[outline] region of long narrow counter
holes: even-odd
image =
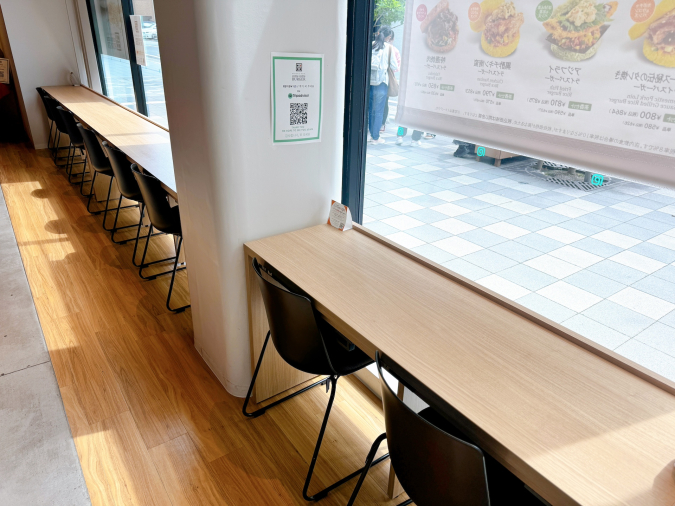
[[[432,405],[458,424],[485,449],[552,505],[597,505],[672,506],[675,502],[675,395],[647,381],[487,297],[359,231],[340,232],[326,224],[251,242],[245,244],[252,353],[256,360],[268,327],[262,302],[250,264],[254,256],[311,297],[322,316],[372,358],[379,349],[402,366],[432,393]],[[259,380],[261,391],[276,394],[280,385],[305,380],[276,356],[265,357]],[[256,391],[261,400],[266,395]]]
[[[56,86],[43,88],[46,92],[107,141],[125,153],[129,159],[160,180],[172,196],[177,200],[177,194],[169,132],[141,116],[83,86]]]

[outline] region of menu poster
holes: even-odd
[[[321,138],[323,83],[323,54],[289,53],[271,53],[271,92],[272,118],[272,137],[273,143],[297,143],[320,142]]]
[[[675,82],[675,0],[492,0],[407,0],[400,93],[397,120],[400,124],[562,163],[646,179],[675,182]]]

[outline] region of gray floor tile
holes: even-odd
[[[421,173],[423,174],[412,176],[409,177],[413,178],[418,181],[425,182],[444,181],[445,179],[432,175],[428,173]],[[400,178],[403,179],[405,178]],[[408,184],[410,183],[405,183]]]
[[[650,275],[638,281],[632,285],[632,287],[654,296],[672,303],[675,303],[675,283],[665,280],[654,275]]]
[[[625,201],[627,203],[653,210],[657,210],[665,206],[658,202],[640,197],[636,197]]]
[[[416,238],[426,242],[431,243],[454,235],[450,233],[428,224],[424,225],[405,230],[406,233]]]
[[[652,238],[660,233],[635,225],[630,222],[622,223],[610,229],[618,233],[644,241]]]
[[[492,183],[485,181],[479,183],[475,183],[469,186],[475,189],[482,190],[483,193],[489,193],[503,188],[502,186]],[[475,174],[471,174],[472,178]]]
[[[633,337],[654,323],[654,320],[608,300],[604,300],[586,310],[582,314],[602,324],[628,336]]]
[[[672,311],[660,319],[659,318],[659,322],[675,328],[675,311]]]
[[[587,269],[600,275],[626,285],[629,285],[645,277],[647,275],[642,272],[615,262],[611,260],[604,260],[589,267],[590,268]]]
[[[443,189],[437,186],[432,183],[419,183],[419,184],[411,186],[409,188],[424,194],[428,194],[435,193]]]
[[[621,222],[625,222],[634,219],[636,215],[616,209],[609,207],[607,207],[591,213],[596,215],[605,217]]]
[[[607,348],[613,350],[631,338],[622,333],[612,329],[581,314],[577,314],[571,318],[562,322],[562,325]]]
[[[599,194],[621,201],[629,200],[629,199],[633,198],[633,195],[627,194],[612,190],[606,190],[599,192]]]
[[[612,256],[622,251],[624,249],[598,240],[591,237],[587,237],[572,244],[578,248],[593,254],[607,258]]]
[[[584,222],[607,229],[620,225],[622,222],[617,220],[598,215],[595,213],[589,213],[577,218],[575,220]]]
[[[379,221],[375,221],[377,222],[372,222],[365,225],[365,227],[379,234],[384,236],[399,232],[399,230],[391,226]]]
[[[504,188],[504,189],[492,192],[498,195],[515,200],[519,200],[530,196],[530,194],[511,188]]]
[[[492,206],[484,209],[479,212],[481,213],[494,218],[498,218],[498,221],[504,221],[517,216],[521,216],[520,213],[515,212],[507,209],[496,206]]]
[[[461,206],[465,208],[470,209],[474,211],[485,209],[492,206],[491,204],[472,198],[461,199]],[[451,190],[453,191],[460,190],[459,189]]]
[[[452,191],[464,195],[468,197],[473,197],[487,193],[479,188],[474,188],[473,185],[465,185],[465,186],[457,188]],[[471,176],[471,174],[468,175]]]
[[[448,216],[444,214],[438,212],[431,209],[423,209],[411,212],[406,215],[416,219],[417,219],[425,223],[434,223],[448,218]]]
[[[504,270],[499,273],[500,276],[532,291],[536,291],[557,281],[558,279],[523,264],[519,264]]]
[[[535,293],[532,293],[518,299],[517,302],[549,319],[559,323],[572,317],[575,313],[575,312],[547,298]]]
[[[519,200],[521,202],[540,208],[545,208],[553,206],[557,204],[557,202],[541,197],[539,195],[532,195]]]
[[[413,168],[414,167],[403,167],[405,168],[395,169],[391,172],[395,172],[404,176],[417,176],[425,173],[423,172]],[[399,164],[399,161],[394,162]]]
[[[426,244],[412,249],[415,252],[437,263],[442,264],[456,258],[455,256],[430,244]]]
[[[581,200],[583,200],[601,205],[609,206],[622,201],[617,199],[607,196],[602,193],[596,193],[598,194],[593,194],[582,197],[581,196]]]
[[[675,218],[670,214],[665,213],[657,211],[653,211],[653,212],[643,215],[643,218],[649,219],[663,223],[667,225],[671,228],[675,228]]]
[[[629,359],[675,382],[675,358],[672,357],[636,339],[633,339],[614,350]]]
[[[585,269],[565,278],[564,281],[577,287],[603,298],[609,297],[627,286],[616,281],[600,275],[587,269]]]
[[[575,198],[555,191],[546,191],[536,195],[542,198],[553,201],[557,203],[564,203]]]
[[[478,227],[484,227],[501,221],[500,219],[477,212],[473,212],[462,215],[455,217],[458,219],[465,222]]]
[[[528,214],[530,216],[545,222],[549,224],[554,225],[559,224],[570,219],[557,213],[552,212],[545,209],[542,209]]]
[[[366,197],[364,200],[364,204],[363,206],[364,210],[379,205],[379,203],[373,200],[369,197]]]
[[[667,223],[647,218],[643,216],[644,217],[638,217],[626,223],[628,224],[640,227],[660,234],[672,229],[674,225],[672,226]]]
[[[407,200],[416,204],[420,205],[424,207],[431,207],[447,203],[446,201],[437,198],[430,195],[421,195],[423,196],[414,197]]]
[[[376,178],[375,177],[376,181],[369,183],[371,187],[377,188],[383,191],[391,190],[396,189],[402,188],[403,186],[393,181],[382,180],[381,178]]]
[[[531,232],[535,232],[542,229],[550,226],[550,224],[541,220],[535,218],[529,215],[522,215],[506,220],[508,224],[509,223],[522,228]]]
[[[532,233],[527,235],[516,238],[515,241],[517,242],[535,249],[543,253],[547,253],[564,246],[564,243],[557,241],[536,233]]]
[[[492,250],[516,261],[521,263],[536,257],[541,256],[542,252],[540,251],[520,243],[513,241],[508,241],[489,248]]]
[[[393,202],[401,200],[401,197],[392,194],[385,191],[370,195],[368,198],[372,201],[376,202],[378,204],[384,204]]]
[[[443,264],[443,265],[452,271],[474,281],[478,279],[482,278],[491,274],[490,272],[480,267],[461,258],[457,258]]]
[[[498,235],[481,228],[478,228],[458,235],[460,237],[485,248],[489,248],[491,247],[507,241],[504,237]]]
[[[675,328],[656,322],[645,330],[634,338],[656,349],[673,357],[675,357]]]
[[[517,265],[517,262],[509,258],[488,249],[484,249],[465,256],[462,258],[492,273],[496,273],[514,266]]]
[[[365,185],[364,194],[366,196],[376,193],[383,191],[371,185]]]
[[[476,173],[472,173],[471,176],[477,178],[475,179],[480,179],[485,182],[489,182],[490,180],[499,178],[500,177],[504,177],[500,174],[497,174],[485,172],[478,172]],[[493,185],[496,186],[500,186],[498,185]],[[493,191],[491,190],[486,190],[489,191]],[[466,166],[469,167],[469,165]],[[480,183],[475,183],[478,184]]]
[[[643,242],[629,249],[629,250],[644,256],[669,264],[675,261],[675,251],[647,242]]]
[[[364,208],[364,214],[365,214],[377,220],[381,220],[401,214],[397,211],[381,204],[376,206],[372,206],[368,208]]]
[[[584,222],[573,219],[566,221],[559,224],[560,227],[583,235],[588,236],[598,233],[604,230],[604,228]]]
[[[653,192],[652,193],[648,193],[641,196],[643,198],[657,202],[661,203],[664,206],[669,205],[675,202],[675,198]]]
[[[445,179],[445,180],[434,181],[434,185],[438,187],[440,187],[440,189],[453,189],[464,186],[460,183],[453,181],[449,179]],[[436,190],[439,191],[441,190]]]
[[[657,271],[652,274],[652,275],[670,282],[675,284],[675,266],[669,265]]]

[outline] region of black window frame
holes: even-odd
[[[375,0],[348,0],[346,63],[345,98],[342,193],[342,203],[348,206],[356,223],[362,224],[365,181],[365,174],[367,143],[367,117],[370,83],[370,74],[372,34],[372,24],[375,4]]]

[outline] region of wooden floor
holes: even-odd
[[[133,243],[115,246],[102,228],[102,216],[89,215],[76,187],[68,183],[63,170],[55,167],[47,151],[35,151],[23,145],[0,144],[0,183],[2,187],[93,505],[306,505],[300,493],[329,395],[319,387],[251,421],[241,415],[242,400],[227,393],[194,349],[190,310],[178,315],[168,313],[164,306],[169,276],[142,282],[131,262]],[[341,379],[310,494],[361,466],[372,441],[384,430],[379,401],[354,378]],[[386,496],[389,463],[372,470],[362,490],[358,504],[399,504],[405,496],[389,502]],[[327,505],[345,505],[353,487],[353,481],[321,501]],[[188,300],[186,272],[177,275],[175,305]],[[152,256],[170,252],[170,238],[162,236],[153,239]],[[138,210],[130,209],[121,214],[128,223],[138,219]]]

